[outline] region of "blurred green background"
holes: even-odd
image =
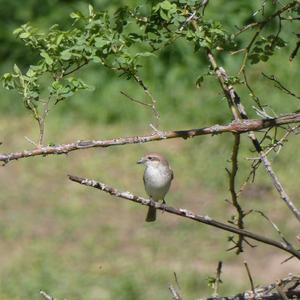
[[[218,260],[224,260],[223,283],[220,289],[222,295],[239,292],[250,287],[242,261],[247,260],[256,284],[268,283],[300,268],[296,260],[280,265],[286,254],[266,246],[246,248],[246,252],[237,257],[234,253],[225,251],[232,245],[227,241],[228,234],[211,228],[164,214],[159,214],[158,223],[144,224],[145,208],[111,197],[68,181],[66,174],[93,178],[140,195],[145,195],[142,183],[142,169],[134,162],[147,151],[163,152],[169,159],[176,177],[166,200],[172,205],[185,208],[226,222],[235,211],[225,200],[229,198],[228,181],[225,168],[230,166],[232,135],[207,136],[186,140],[177,139],[145,144],[78,151],[65,156],[39,157],[12,162],[0,169],[0,300],[40,299],[39,290],[45,290],[58,299],[170,299],[169,284],[175,284],[173,272],[177,273],[183,299],[194,299],[211,295],[212,291],[207,284],[207,278],[214,275]],[[91,65],[81,71],[81,77],[96,88],[93,92],[83,92],[63,103],[50,112],[46,128],[46,143],[66,143],[81,139],[97,139],[149,133],[153,117],[150,111],[130,101],[120,94],[121,90],[138,99],[144,99],[143,91],[133,82],[125,80],[97,65]],[[158,59],[145,58],[142,76],[157,100],[161,119],[161,129],[166,130],[201,127],[230,121],[230,112],[214,77],[208,77],[201,88],[196,88],[197,76],[207,73],[208,65],[205,56],[195,55],[190,45],[180,41],[160,52]],[[78,9],[87,11],[87,1],[34,0],[12,1],[0,0],[0,74],[10,71],[14,63],[25,68],[36,59],[35,55],[13,36],[12,31],[26,21],[44,30],[56,22],[63,28],[70,26],[69,13]],[[289,25],[281,34],[288,43],[287,47],[275,54],[270,61],[249,67],[248,78],[263,104],[268,104],[276,114],[299,110],[298,101],[282,93],[261,76],[261,72],[277,75],[283,83],[299,94],[299,57],[289,63],[288,57],[294,47],[296,27]],[[1,152],[10,152],[33,147],[24,138],[37,139],[38,129],[16,93],[0,89],[0,130]],[[256,181],[245,189],[241,202],[245,209],[257,208],[267,213],[292,242],[297,243],[298,225],[272,188],[270,180],[262,169],[257,172]],[[300,206],[298,184],[300,165],[298,136],[293,136],[278,156],[271,155],[274,167],[292,199]],[[222,21],[229,31],[250,21],[263,1],[211,1],[205,16]],[[240,154],[239,185],[243,182],[250,169],[250,163],[245,157],[255,157],[248,139],[244,135]],[[258,215],[251,215],[246,219],[248,228],[270,237],[277,238],[270,225]],[[238,70],[242,60],[242,55],[219,55],[219,61],[231,75]],[[88,1],[98,9],[113,11],[122,4],[135,6],[143,1],[99,1]],[[238,84],[237,89],[251,117],[257,117],[252,107],[254,103],[245,87]],[[266,30],[275,32],[278,25],[274,21]],[[273,10],[267,1],[266,14]],[[249,34],[239,41],[244,46]]]

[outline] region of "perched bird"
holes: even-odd
[[[157,201],[162,200],[164,204],[165,202],[164,198],[170,187],[171,182],[174,176],[172,170],[169,166],[168,162],[161,154],[155,153],[148,153],[137,162],[139,164],[143,164],[145,167],[143,178],[144,184],[145,189],[148,195],[152,200]],[[152,222],[156,220],[156,207],[149,207],[146,219],[147,222]]]

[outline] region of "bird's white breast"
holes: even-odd
[[[165,194],[168,192],[172,178],[171,172],[170,172],[169,168],[164,166],[162,167],[156,167],[148,166],[145,170],[144,177],[145,189],[148,195],[154,199],[155,201],[164,199]]]

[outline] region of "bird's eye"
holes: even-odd
[[[153,160],[153,157],[149,156],[148,158],[149,160]]]

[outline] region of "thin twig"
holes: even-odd
[[[55,155],[64,154],[77,150],[99,147],[105,147],[129,144],[137,144],[168,139],[179,138],[185,139],[194,137],[196,136],[221,134],[226,132],[233,133],[243,133],[251,131],[260,131],[260,130],[281,125],[300,122],[300,113],[293,113],[284,115],[277,118],[257,120],[253,119],[233,121],[227,125],[215,125],[208,127],[184,130],[170,131],[163,131],[163,134],[159,133],[153,133],[149,135],[125,137],[122,137],[105,140],[81,140],[71,143],[52,146],[44,146],[40,148],[31,150],[26,150],[8,153],[0,153],[0,161],[6,164],[13,160],[37,156]]]
[[[181,289],[180,287],[178,278],[176,272],[174,272],[174,276],[175,282],[178,288]]]
[[[251,290],[252,290],[254,299],[255,299],[255,289],[253,279],[248,265],[247,261],[244,261],[244,263],[248,277],[250,282]]]
[[[259,210],[251,209],[253,210],[251,210],[246,214],[248,215],[253,212],[255,212],[259,214],[264,218],[271,224],[274,229],[278,234],[283,242],[288,245],[290,244],[287,240],[283,235],[282,233],[276,224],[263,212]]]
[[[24,137],[28,142],[36,147],[38,147],[38,145],[33,141],[29,138],[25,136]]]
[[[250,95],[251,97],[255,102],[261,111],[262,110],[264,109],[261,103],[260,104],[260,100],[258,96],[257,97],[254,91],[251,87],[248,80],[245,69],[243,69],[243,75],[245,84],[249,91],[250,91]]]
[[[264,74],[266,73],[262,72],[262,75],[266,78],[270,80],[275,82],[275,84],[274,86],[288,95],[292,96],[298,99],[300,99],[300,96],[295,94],[295,93],[291,91],[287,88],[281,83],[280,82],[274,75],[269,75],[271,76]]]
[[[51,96],[50,94],[47,100],[43,105],[43,110],[42,114],[38,119],[39,129],[40,131],[38,143],[38,147],[42,147],[44,139],[45,129],[45,124],[46,118],[48,114],[49,110],[49,104],[51,100]]]
[[[217,268],[215,281],[214,290],[213,296],[216,297],[218,296],[218,291],[220,283],[222,283],[221,279],[222,267],[222,261],[219,261],[218,264]]]
[[[85,61],[81,64],[77,65],[74,69],[67,71],[63,73],[63,77],[67,76],[75,72],[80,69],[84,66],[88,64],[89,61],[87,60]]]
[[[290,62],[291,61],[295,58],[297,54],[299,49],[300,49],[300,41],[298,41],[296,45],[294,50],[292,52],[289,58]]]
[[[122,91],[119,92],[130,100],[134,102],[150,108],[152,109],[152,105],[151,104],[140,101],[133,98],[124,92]]]
[[[45,292],[41,290],[40,292],[40,296],[41,295],[47,300],[55,300],[55,298],[54,298]]]
[[[249,238],[272,246],[292,254],[300,260],[300,252],[295,249],[290,245],[285,244],[246,230],[241,229],[215,220],[208,216],[198,215],[189,210],[180,208],[176,208],[148,199],[137,196],[127,191],[125,192],[120,191],[101,182],[96,181],[91,179],[83,178],[77,177],[79,176],[68,175],[70,180],[83,185],[95,188],[110,194],[110,195],[127,200],[143,205],[154,207],[159,210],[185,218],[221,229],[225,231],[243,235]]]
[[[182,300],[182,297],[181,296],[175,288],[171,285],[170,284],[169,289],[172,295],[172,298],[175,300]]]
[[[133,77],[136,81],[143,89],[145,94],[150,98],[152,105],[151,107],[157,122],[156,126],[159,127],[159,123],[160,115],[157,109],[157,102],[156,100],[148,88],[140,77],[136,74],[132,74]]]

